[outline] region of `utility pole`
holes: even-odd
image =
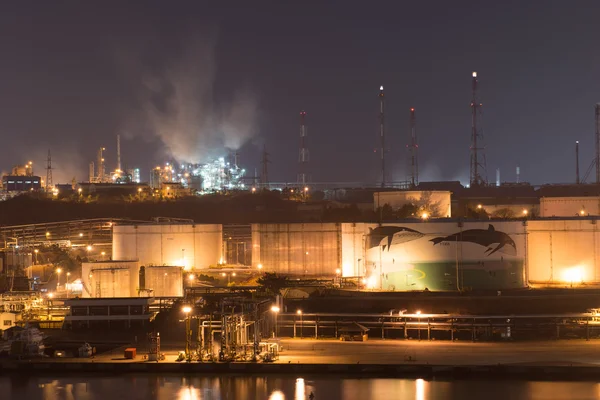
[[[380,101],[380,139],[381,147],[380,151],[381,155],[381,187],[384,188],[386,184],[385,165],[385,130],[384,119],[385,105],[384,90],[383,86],[380,86],[380,91],[379,95]]]
[[[478,99],[478,85],[477,72],[472,72],[472,100],[470,105],[472,110],[472,118],[470,166],[470,186],[481,186],[487,184],[486,169],[486,163],[483,144],[482,142],[483,136],[480,125],[478,127],[478,119],[482,105]]]

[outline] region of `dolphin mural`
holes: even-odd
[[[371,249],[380,245],[383,239],[387,239],[387,244],[383,244],[383,250],[387,250],[389,252],[391,245],[401,244],[404,243],[421,238],[424,234],[409,228],[398,226],[382,226],[375,228],[369,228],[368,241],[368,248]]]
[[[498,231],[490,224],[487,230],[483,229],[471,229],[460,232],[444,237],[437,237],[430,240],[434,245],[444,242],[465,242],[474,243],[488,248],[484,251],[488,256],[498,251],[505,252],[507,246],[516,252],[516,245],[509,235],[503,232]]]

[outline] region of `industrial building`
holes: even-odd
[[[149,308],[154,299],[150,297],[144,298],[122,298],[100,299],[72,299],[64,300],[64,305],[69,307],[69,313],[65,317],[64,322],[67,327],[74,330],[91,329],[140,329],[147,327],[153,315]]]

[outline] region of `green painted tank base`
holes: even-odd
[[[415,263],[413,270],[391,272],[384,274],[381,284],[381,290],[402,291],[428,290],[434,291],[495,290],[503,290],[523,288],[526,286],[523,277],[524,266],[522,261],[492,261],[488,262],[463,262],[457,267],[455,262]]]

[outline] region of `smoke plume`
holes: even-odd
[[[215,95],[216,74],[215,39],[196,38],[168,62],[158,67],[141,66],[143,73],[138,92],[138,98],[141,112],[131,120],[127,131],[137,136],[141,131],[159,138],[164,146],[165,156],[178,162],[199,163],[224,155],[225,149],[236,150],[252,138],[256,131],[258,104],[256,95],[247,88],[236,90],[232,95],[232,101],[219,101],[215,99],[224,97],[222,92]],[[136,121],[132,126],[131,121]]]

